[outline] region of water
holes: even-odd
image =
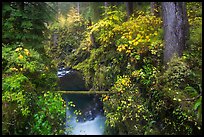
[[[64,76],[73,72],[72,70],[67,70],[63,67],[59,69],[57,73],[57,75],[59,78],[64,77]]]
[[[70,134],[77,135],[102,135],[104,130],[105,117],[99,115],[93,120],[80,123],[82,122],[79,123],[75,122],[72,123],[73,127],[74,127],[72,133]]]
[[[99,106],[98,108],[95,104],[94,106],[93,100],[90,100],[91,97],[83,97],[81,100],[79,97],[77,103],[76,100],[69,100],[69,97],[73,95],[68,94],[70,95],[64,95],[67,105],[69,101],[73,101],[76,106],[74,107],[68,107],[70,108],[66,110],[66,117],[67,119],[66,124],[66,128],[72,128],[72,131],[70,132],[65,132],[66,134],[77,135],[102,135],[104,131],[105,120],[105,116],[103,116],[103,110],[102,112]],[[80,110],[82,113],[82,115],[78,116],[74,114],[74,110]],[[77,96],[81,96],[79,95],[78,94],[75,99],[77,99]],[[80,95],[82,96],[87,96],[89,95]]]
[[[67,106],[68,106],[68,102],[72,101],[75,106],[74,107],[67,107],[66,114],[66,124],[67,132],[65,129],[65,134],[78,135],[103,135],[105,123],[105,117],[103,114],[102,103],[99,98],[101,97],[98,95],[78,94],[63,94],[63,98],[66,102]],[[80,74],[73,70],[62,68],[60,69],[59,69],[57,74],[60,79],[60,83],[59,83],[61,90],[86,90],[84,84],[85,86],[83,79],[80,75]],[[82,114],[83,115],[77,115],[73,112],[79,109]],[[71,131],[69,130],[71,127]]]

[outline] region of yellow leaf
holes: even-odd
[[[47,67],[44,68],[47,70],[49,70],[49,68]]]
[[[105,98],[103,98],[103,102],[104,101],[108,100],[109,96],[105,96]]]
[[[29,51],[25,51],[25,53],[28,57],[29,55]]]
[[[82,50],[86,50],[87,48],[88,47],[83,47]]]
[[[15,52],[19,51],[19,49],[18,47],[15,51],[17,51]]]
[[[21,55],[20,54],[18,58],[20,59],[23,59],[23,56]]]
[[[140,43],[137,41],[133,44],[136,46]]]
[[[25,52],[29,52],[28,49],[24,49]]]
[[[137,34],[137,39],[138,39],[142,36],[140,34]]]
[[[139,39],[138,42],[142,42],[142,39]]]
[[[17,70],[14,66],[13,68],[10,68],[10,70],[14,71],[18,71],[18,68]]]
[[[22,50],[21,46],[20,48],[18,48],[15,50],[16,52]]]
[[[132,50],[127,50],[126,52],[127,54],[132,52],[130,51]]]

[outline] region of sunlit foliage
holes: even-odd
[[[55,68],[59,63],[60,62],[64,62],[67,66],[66,61],[67,63],[70,59],[69,55],[73,53],[79,46],[80,45],[80,41],[82,41],[84,37],[83,34],[83,32],[86,26],[86,23],[82,16],[78,14],[76,9],[72,8],[67,14],[68,15],[64,16],[60,14],[58,20],[52,24],[49,25],[48,28],[50,31],[48,38],[49,36],[50,41],[45,41],[46,54],[52,58],[56,58],[52,61],[55,65]],[[54,37],[56,37],[55,41],[54,38]]]
[[[42,3],[16,2],[7,2],[3,3],[2,26],[3,30],[2,41],[2,133],[11,135],[34,134],[62,134],[63,126],[58,126],[63,123],[65,108],[62,101],[61,95],[46,92],[50,90],[52,91],[55,89],[57,81],[57,77],[54,72],[57,70],[51,68],[52,64],[47,64],[50,60],[45,56],[42,44],[42,40],[44,39],[45,29],[44,23],[46,22],[47,16],[41,17],[38,10],[44,9],[46,15],[46,4]],[[52,107],[58,110],[58,111],[53,110],[48,113],[44,113],[48,102],[53,102]],[[43,117],[43,122],[40,122],[41,118],[35,116],[41,112],[43,108],[43,113],[39,114]],[[49,94],[47,98],[42,97],[44,93]],[[50,127],[53,130],[48,130],[46,126]],[[28,14],[28,10],[32,10],[32,12]],[[55,119],[49,120],[51,117]],[[35,123],[39,120],[38,124]],[[40,19],[40,21],[36,20]]]
[[[107,118],[106,123],[108,125],[111,127],[116,127],[115,130],[118,128],[119,130],[119,134],[135,134],[139,135],[144,134],[145,131],[147,127],[146,125],[152,120],[151,118],[151,114],[148,110],[144,104],[146,104],[145,103],[139,90],[140,90],[135,83],[131,82],[131,80],[129,76],[125,75],[126,76],[118,77],[117,80],[111,90],[111,91],[115,94],[110,96],[104,95],[103,99],[106,118]]]
[[[121,11],[116,9],[116,7],[113,7],[108,10],[104,19],[100,20],[95,24],[88,28],[89,29],[88,34],[86,40],[87,45],[81,45],[82,53],[86,51],[90,53],[89,58],[73,67],[79,70],[83,71],[87,84],[87,85],[91,86],[90,83],[93,83],[93,89],[101,89],[110,88],[110,85],[112,85],[116,79],[115,76],[121,73],[122,71],[127,69],[127,73],[132,70],[138,67],[139,63],[143,63],[143,57],[147,54],[151,54],[156,57],[152,60],[155,60],[155,65],[161,62],[156,58],[161,58],[162,45],[162,41],[159,36],[161,32],[161,19],[154,16],[146,15],[142,12],[138,13],[140,15],[136,18],[132,17],[128,22],[124,22],[125,18],[125,13]],[[104,85],[100,88],[96,86],[103,83],[98,82],[100,78],[100,81],[106,81]],[[95,39],[94,44],[90,37],[91,33]],[[154,22],[150,22],[150,20],[154,20]],[[106,77],[101,76],[102,74]]]

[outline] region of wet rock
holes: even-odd
[[[82,75],[76,70],[74,70],[68,67],[66,68],[62,67],[58,70],[57,74],[59,78],[59,82],[58,84],[60,88],[60,90],[86,90],[85,83],[85,82]]]

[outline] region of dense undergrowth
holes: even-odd
[[[47,14],[46,7],[41,3],[28,3],[24,5],[24,12],[18,8],[19,4],[14,2],[12,3],[3,3],[2,24],[2,33],[3,31],[2,40],[2,134],[15,135],[33,134],[36,135],[64,134],[65,104],[60,94],[51,92],[56,90],[57,81],[56,70],[50,62],[50,59],[44,53],[45,50],[41,41],[45,38],[46,30],[44,25],[47,15],[41,16],[42,14],[37,11],[41,10],[44,11],[43,13]],[[39,16],[41,17],[39,21]]]
[[[66,22],[58,27],[59,31],[59,38],[64,37],[63,32],[69,34],[76,34],[74,41],[78,43],[73,43],[72,47],[65,45],[73,51],[63,58],[66,65],[82,72],[86,81],[86,86],[91,90],[108,90],[115,94],[107,95],[103,95],[102,100],[104,105],[104,109],[106,117],[106,129],[105,134],[200,134],[202,125],[202,111],[201,104],[202,98],[201,94],[202,90],[201,79],[202,74],[201,59],[202,42],[201,38],[202,22],[201,24],[202,15],[199,10],[192,10],[196,7],[201,9],[200,3],[188,3],[188,16],[190,27],[190,34],[188,42],[188,46],[185,50],[182,57],[175,56],[166,66],[163,66],[163,39],[162,18],[153,16],[148,12],[138,11],[128,20],[126,20],[126,13],[115,7],[111,7],[97,23],[91,25],[78,15],[78,18],[71,13]],[[58,44],[62,46],[65,41],[60,39]],[[80,22],[86,22],[86,24],[82,29]],[[67,21],[73,19],[72,23]],[[73,40],[68,37],[68,41]],[[64,51],[62,47],[60,51]],[[62,18],[60,21],[63,22]]]

